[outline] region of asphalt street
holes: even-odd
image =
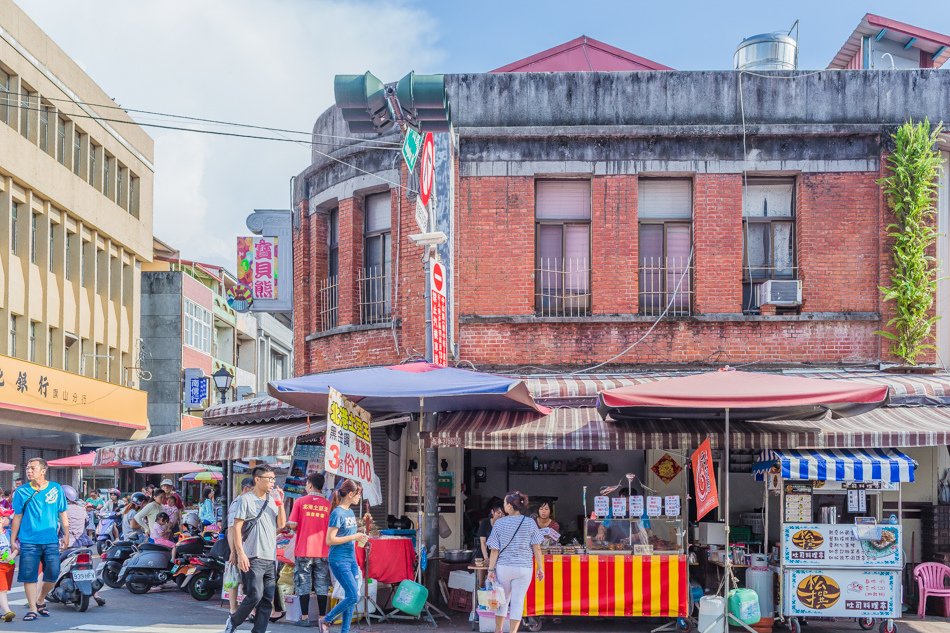
[[[8,625],[0,622],[0,632],[64,633],[68,631],[85,631],[91,633],[221,633],[228,611],[218,600],[199,602],[169,585],[161,590],[154,590],[146,595],[133,595],[124,588],[114,589],[104,588],[101,594],[108,603],[101,608],[92,603],[87,613],[79,613],[71,608],[50,604],[51,617],[25,623],[20,619],[26,610],[22,587],[17,586],[10,593],[11,606],[19,618]],[[580,618],[565,618],[558,621],[548,620],[544,622],[543,631],[557,633],[616,632],[621,633],[646,633],[662,623],[635,620]],[[363,622],[352,627],[353,633],[412,633],[433,629],[426,624],[418,622],[378,623],[367,626]],[[913,617],[899,623],[899,633],[950,633],[950,621],[941,618],[921,622]],[[861,633],[856,623],[848,621],[812,623],[803,629],[804,633],[822,633],[837,631]],[[440,620],[438,630],[459,633],[472,630],[463,614],[453,614],[453,622]],[[287,633],[304,630],[290,623],[275,623],[268,628],[273,633]],[[238,630],[250,632],[250,625],[246,624]],[[782,632],[784,628],[776,627],[775,631]]]

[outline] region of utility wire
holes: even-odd
[[[136,113],[219,125],[239,127],[269,131],[311,136],[311,135],[340,140],[349,140],[361,143],[375,143],[383,145],[400,146],[401,143],[394,141],[387,141],[379,139],[363,139],[355,137],[286,129],[273,127],[219,120],[178,114],[122,107],[116,104],[96,104],[71,99],[43,96],[44,100],[68,103],[101,109],[111,109],[120,110],[127,113]],[[8,92],[15,99],[17,95]]]

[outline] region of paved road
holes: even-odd
[[[219,601],[198,602],[169,585],[167,589],[140,596],[131,594],[125,589],[104,589],[101,595],[108,601],[104,607],[90,606],[89,611],[81,614],[61,605],[50,605],[51,617],[31,622],[16,620],[10,624],[0,623],[0,633],[65,633],[69,631],[96,633],[221,633],[226,616],[226,609],[219,607]],[[566,618],[559,622],[546,621],[543,631],[553,633],[645,633],[658,625],[637,620]],[[414,633],[433,629],[415,622],[401,622],[392,624],[355,625],[352,630],[356,633]],[[899,623],[899,633],[950,633],[950,622],[943,620],[920,622],[915,618]],[[854,622],[834,622],[830,623],[815,623],[804,629],[804,633],[861,632]],[[471,630],[463,615],[459,614],[451,623],[440,621],[438,630],[458,633]],[[11,606],[21,617],[25,612],[25,600],[20,586],[10,592]],[[277,623],[269,627],[270,633],[287,633],[304,630],[291,624]],[[246,624],[239,630],[248,632],[251,626]],[[778,633],[786,630],[776,627]]]

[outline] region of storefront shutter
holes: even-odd
[[[381,529],[387,529],[387,516],[392,513],[389,507],[389,485],[390,459],[391,455],[389,445],[389,440],[385,432],[385,428],[373,428],[371,434],[374,466],[376,475],[379,479],[383,503],[370,509],[371,514],[377,527]]]

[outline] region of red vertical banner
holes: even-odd
[[[718,490],[714,471],[710,440],[707,438],[692,455],[691,459],[693,471],[697,511],[697,521],[701,519],[709,512],[719,506]]]
[[[433,259],[430,262],[430,288],[431,310],[432,348],[432,362],[443,367],[448,366],[447,315],[447,271],[444,265]]]

